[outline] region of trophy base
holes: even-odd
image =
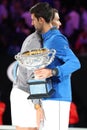
[[[29,80],[29,88],[30,94],[28,98],[29,99],[38,99],[42,98],[49,97],[55,92],[54,88],[52,86],[51,80],[44,80],[46,79],[41,80],[37,80],[33,79],[35,80]]]
[[[39,94],[33,94],[29,95],[27,99],[35,99],[48,98],[52,96],[52,95],[55,91],[56,90],[52,89],[48,92],[50,93],[45,93],[41,94],[43,93]]]

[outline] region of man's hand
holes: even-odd
[[[50,69],[45,68],[41,68],[34,71],[35,78],[39,79],[43,79],[48,78],[52,76],[52,70]]]

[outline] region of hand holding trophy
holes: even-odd
[[[54,49],[50,49],[40,48],[41,49],[30,50],[32,51],[27,51],[23,53],[19,52],[15,57],[15,58],[18,62],[18,63],[24,67],[25,67],[30,70],[31,70],[35,71],[34,70],[48,66],[54,59],[56,52]],[[53,94],[55,90],[53,89],[52,84],[50,78],[48,81],[47,79],[39,80],[37,78],[33,77],[32,79],[28,81],[29,85],[29,89],[30,93],[29,98],[32,99],[36,98],[36,99],[38,98],[49,97]]]

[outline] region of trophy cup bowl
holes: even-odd
[[[31,70],[39,68],[44,67],[50,64],[53,60],[55,56],[56,51],[53,49],[50,50],[43,48],[39,49],[23,52],[25,53],[23,53],[19,52],[16,56],[15,54],[15,58],[19,63],[19,64],[27,68],[27,69]]]
[[[54,49],[50,49],[40,48],[41,49],[30,50],[32,51],[27,51],[23,53],[19,52],[16,56],[15,54],[15,59],[17,60],[20,65],[28,69],[28,70],[32,70],[34,71],[36,69],[48,66],[54,59],[55,57],[56,51]],[[28,81],[30,94],[28,98],[31,99],[38,98],[49,97],[53,94],[55,90],[53,89],[52,84],[50,78],[48,79],[39,80],[34,78],[29,80]]]

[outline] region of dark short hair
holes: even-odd
[[[52,21],[54,19],[55,15],[55,13],[58,13],[58,10],[54,8],[53,7],[53,12]]]
[[[44,18],[47,23],[48,23],[52,20],[53,14],[53,10],[51,6],[50,7],[49,3],[45,2],[40,2],[36,4],[30,9],[30,13],[35,15],[35,16],[38,20],[40,17]]]

